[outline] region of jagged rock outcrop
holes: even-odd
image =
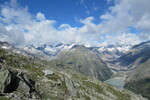
[[[11,74],[9,70],[5,68],[0,65],[0,93],[3,93],[8,92],[8,89],[10,85],[12,78]]]
[[[135,69],[128,73],[125,84],[124,88],[125,87],[126,89],[130,89],[129,90],[134,92],[138,94],[140,94],[145,97],[150,99],[150,59],[145,62],[137,66]]]
[[[18,99],[25,98],[23,99],[32,98],[38,98],[38,95],[37,97],[34,85],[35,84],[34,81],[33,81],[24,73],[15,71],[15,70],[8,69],[6,66],[0,65],[0,93],[5,94],[10,93],[14,93],[12,92],[16,91],[16,99]]]

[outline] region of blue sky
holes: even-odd
[[[145,41],[150,40],[150,5],[150,0],[91,0],[31,0],[0,0],[0,41],[7,41],[12,44],[15,45],[37,44],[41,44],[45,43],[54,45],[61,42],[65,43],[84,44],[92,46],[97,46],[113,44],[117,44],[132,45]]]
[[[99,16],[105,13],[108,8],[112,3],[108,3],[107,0],[43,0],[45,1],[39,0],[32,0],[32,3],[31,0],[18,0],[18,4],[19,3],[24,6],[28,6],[29,9],[27,10],[33,14],[35,14],[39,12],[39,11],[43,13],[44,13],[45,17],[49,19],[56,20],[58,20],[57,21],[59,25],[65,23],[72,25],[71,26],[79,27],[82,25],[75,19],[83,19],[89,16],[91,16],[95,17],[95,18],[94,22],[97,23],[100,21]]]

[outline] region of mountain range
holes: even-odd
[[[0,99],[13,99],[17,100],[26,99],[39,99],[66,100],[145,100],[150,99],[149,94],[150,84],[149,86],[150,68],[149,64],[150,60],[150,41],[133,46],[127,45],[112,45],[104,47],[87,47],[83,45],[67,44],[63,44],[61,43],[55,46],[45,44],[37,46],[35,45],[29,45],[24,47],[18,48],[15,47],[6,42],[0,42],[0,82],[1,80],[0,89]],[[129,90],[119,90],[103,82],[104,81],[115,76],[117,72],[125,72],[127,79],[126,77],[124,88]],[[131,92],[139,94],[147,98],[142,97]]]
[[[39,54],[43,55],[43,59],[44,57],[46,60],[47,56],[51,57],[56,56],[58,52],[64,49],[69,49],[76,44],[64,44],[60,43],[54,46],[45,44],[39,45],[28,45],[24,47],[21,47],[21,49],[26,51],[27,52],[32,54],[36,56]],[[110,59],[114,59],[119,57],[131,48],[131,45],[121,45],[115,44],[117,45],[112,45],[97,47],[88,47],[91,48],[98,50],[101,55],[101,58],[105,61],[109,61]]]

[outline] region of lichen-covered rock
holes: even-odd
[[[25,96],[29,98],[32,98],[32,94],[30,93],[35,92],[34,83],[26,74],[22,73],[18,73],[16,79],[16,81],[18,85],[17,91],[19,91],[21,93]]]
[[[35,99],[39,98],[39,97],[36,92],[35,89],[34,84],[36,83],[30,79],[27,75],[27,74],[20,72],[18,72],[14,70],[8,68],[1,65],[0,66],[0,93],[6,95],[8,95],[9,98],[13,98],[19,100],[21,100],[21,98],[27,99],[28,98],[32,98],[30,99],[35,98]],[[13,93],[15,90],[15,94]]]
[[[64,77],[66,86],[68,90],[73,97],[77,97],[77,90],[73,81],[74,80],[69,79],[68,77]]]
[[[8,89],[11,82],[11,74],[9,70],[0,65],[0,93],[4,93],[7,92]]]
[[[54,72],[50,70],[43,70],[44,74],[47,75],[54,75]]]

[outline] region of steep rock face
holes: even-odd
[[[147,61],[137,66],[134,70],[129,73],[127,78],[126,81],[124,88],[125,86],[125,88],[130,90],[138,94],[142,94],[141,95],[150,99],[150,59],[147,60]]]
[[[124,64],[128,65],[130,70],[131,70],[127,75],[127,76],[126,80],[125,85],[124,87],[136,93],[141,94],[145,97],[149,98],[150,100],[150,41],[147,42],[143,43],[142,43],[133,47],[128,54],[127,54],[124,60],[126,59],[126,60],[127,63]],[[130,60],[129,62],[127,61]]]
[[[9,49],[3,48],[5,49],[0,49],[0,95],[7,96],[9,98],[13,98],[17,100],[26,99],[34,99],[39,98],[39,96],[36,92],[35,87],[35,82],[27,75],[27,71],[24,71],[24,68],[29,68],[33,66],[29,66],[29,64],[31,65],[34,63],[30,64],[32,62],[28,62],[32,59],[30,57],[28,58],[22,55],[17,54],[13,52]]]
[[[36,92],[35,89],[34,84],[36,83],[30,79],[26,74],[22,73],[18,73],[16,77],[16,80],[13,82],[16,82],[18,84],[17,91],[18,91],[24,95],[25,96],[29,98],[32,98],[33,94],[32,96],[32,93]]]
[[[34,86],[34,81],[32,81],[25,73],[14,71],[16,70],[7,69],[9,68],[2,66],[4,65],[0,65],[0,93],[6,94],[4,93],[10,93],[16,91],[17,91],[16,98],[17,99],[25,98],[23,99],[32,98],[34,96],[35,98],[35,95],[32,94],[36,94],[36,92]]]
[[[61,64],[56,64],[56,66],[61,67],[70,68],[76,70],[85,75],[93,77],[103,81],[108,79],[110,78],[114,75],[113,73],[101,59],[99,54],[93,51],[93,49],[84,47],[85,46],[75,45],[77,46],[73,46],[71,49],[67,50],[64,50],[59,53],[56,57],[56,59],[60,62],[57,62]]]
[[[3,93],[7,92],[8,89],[11,82],[11,80],[12,78],[9,70],[1,66],[0,67],[0,93]]]

